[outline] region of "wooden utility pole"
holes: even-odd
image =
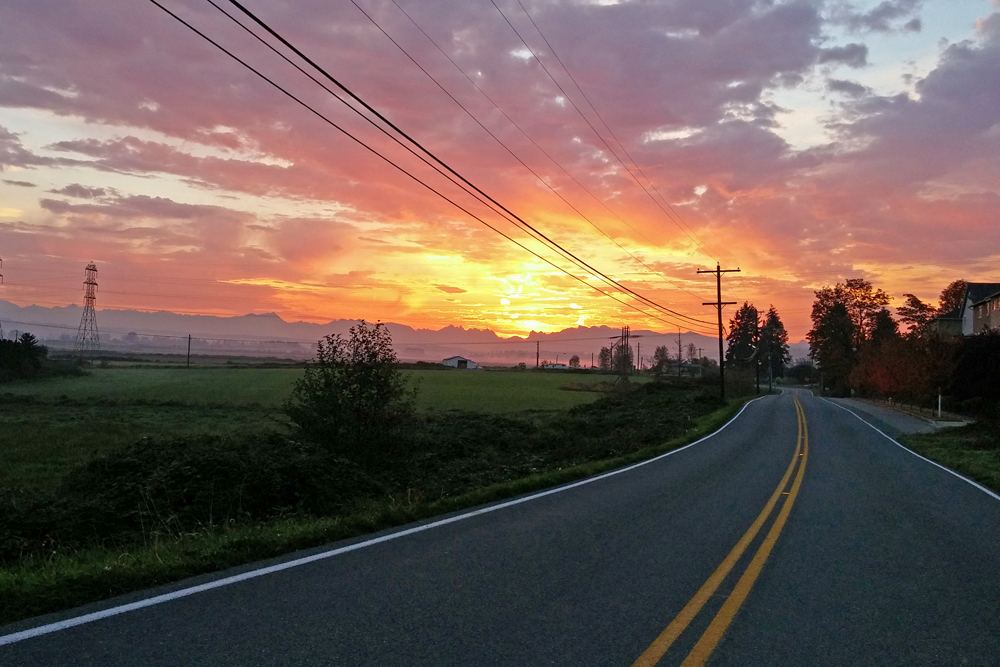
[[[536,369],[540,367],[540,362],[539,364],[540,356],[540,341],[536,341]]]
[[[190,367],[191,344],[192,337],[189,333],[187,344],[187,362],[185,366]]]
[[[678,332],[677,342],[678,346],[678,377],[681,377],[682,373],[682,360],[683,362],[682,348],[681,331],[679,327]]]
[[[637,352],[636,354],[637,358],[637,362],[636,366],[638,371],[641,372],[642,370],[641,346],[641,343],[637,342]]]
[[[718,317],[719,355],[720,379],[720,397],[725,400],[724,364],[723,329],[722,309],[726,305],[735,305],[737,302],[723,302],[721,295],[721,277],[722,273],[735,272],[740,272],[740,268],[734,269],[721,269],[721,265],[717,263],[717,268],[714,270],[697,270],[698,274],[709,273],[715,274],[717,279],[717,301],[713,303],[703,303],[703,305],[717,306]]]

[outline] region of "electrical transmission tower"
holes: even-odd
[[[75,345],[75,349],[81,353],[100,350],[100,342],[95,309],[97,286],[97,266],[92,262],[86,266],[84,283],[85,297],[85,305],[78,331]]]

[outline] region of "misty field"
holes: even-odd
[[[295,382],[302,374],[302,368],[97,368],[80,377],[70,377],[34,382],[13,382],[0,386],[0,392],[49,400],[65,397],[74,400],[177,402],[189,404],[236,405],[256,404],[269,409],[279,409],[289,395]],[[613,377],[596,374],[574,374],[506,371],[417,371],[405,372],[418,389],[417,405],[420,410],[442,410],[457,409],[499,413],[535,409],[562,409],[595,400],[600,394],[592,391],[565,390],[564,386],[580,386],[612,381]]]

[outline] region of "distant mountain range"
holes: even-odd
[[[185,350],[190,335],[193,353],[276,355],[304,358],[312,357],[317,339],[329,334],[345,334],[358,320],[333,320],[327,323],[287,322],[274,313],[226,317],[129,310],[98,310],[97,315],[103,350],[179,352]],[[522,361],[534,364],[537,355],[540,360],[565,362],[575,353],[585,365],[620,332],[610,327],[577,327],[552,333],[532,332],[523,337],[503,338],[491,330],[448,326],[438,330],[413,328],[399,323],[386,323],[392,335],[397,355],[404,361],[439,361],[450,356],[461,355],[487,365],[512,365]],[[63,307],[20,306],[0,300],[0,322],[5,336],[10,337],[14,331],[28,331],[53,348],[72,347],[83,309],[75,305]],[[632,333],[643,359],[651,357],[656,346],[666,345],[674,357],[677,353],[677,334],[635,329]],[[710,358],[717,358],[717,339],[686,331],[679,336],[683,350],[692,343]],[[803,341],[791,346],[793,358],[808,354],[808,345]]]

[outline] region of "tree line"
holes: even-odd
[[[865,279],[855,278],[817,291],[811,314],[812,328],[807,335],[811,356],[821,370],[823,390],[838,395],[859,394],[865,396],[892,397],[917,403],[932,403],[939,391],[952,399],[956,408],[977,411],[1000,399],[1000,333],[990,332],[966,337],[944,338],[931,326],[934,318],[962,307],[967,284],[964,280],[953,281],[942,290],[937,306],[922,301],[913,294],[904,294],[904,304],[896,309],[896,318],[888,309],[892,297]]]

